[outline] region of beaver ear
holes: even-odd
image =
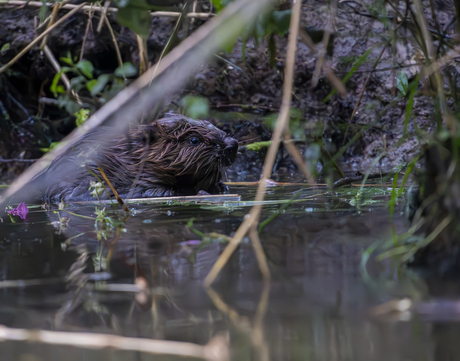
[[[158,124],[154,123],[152,123],[144,128],[143,131],[143,140],[144,144],[147,143],[154,143],[158,138],[159,128]]]

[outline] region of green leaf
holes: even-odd
[[[75,66],[89,79],[93,79],[93,75],[92,75],[94,68],[91,62],[87,60],[82,60]]]
[[[209,103],[207,98],[189,95],[183,98],[182,98],[180,102],[181,106],[185,108],[185,111],[188,116],[195,119],[204,117],[208,116],[209,112]]]
[[[48,8],[46,4],[47,0],[42,0],[42,5],[39,12],[39,18],[42,24],[46,17],[47,16]]]
[[[151,22],[151,17],[149,11],[144,9],[128,6],[123,8],[119,8],[119,10],[117,13],[117,21],[122,25],[130,28],[137,34],[142,37],[147,37],[148,33]]]
[[[97,80],[95,79],[92,80],[87,82],[86,86],[88,90],[89,90],[92,96],[94,96],[101,92],[105,87],[110,79],[110,75],[108,74],[103,74],[99,76]]]
[[[86,78],[85,77],[80,75],[80,76],[75,77],[70,80],[70,85],[72,89],[74,89],[79,85],[80,85],[85,82],[86,82]]]
[[[80,109],[80,105],[75,101],[71,100],[68,100],[64,103],[64,107],[66,111],[70,114],[72,114],[76,112]]]
[[[401,71],[398,75],[397,78],[397,82],[396,86],[403,96],[406,96],[408,91],[408,81],[407,77],[405,73]]]
[[[131,77],[136,75],[137,73],[137,69],[129,62],[127,62],[122,65],[122,66],[117,68],[115,71],[115,76],[120,77]]]
[[[88,118],[90,114],[90,110],[88,109],[82,108],[75,112],[74,114],[76,118],[76,123],[77,127],[81,126]]]
[[[40,150],[41,151],[45,153],[50,151],[56,146],[60,143],[58,142],[54,142],[50,143],[50,144],[48,148],[39,148]]]
[[[59,71],[61,72],[56,73],[53,79],[52,83],[50,87],[50,91],[54,94],[55,97],[57,97],[57,93],[64,93],[64,91],[60,91],[62,87],[63,86],[58,85],[58,83],[63,73],[63,70]]]
[[[291,9],[281,11],[274,11],[271,16],[266,28],[266,36],[270,33],[276,32],[280,36],[284,36],[289,29],[290,23],[291,13],[292,13]]]
[[[375,47],[371,47],[360,57],[357,60],[350,71],[348,72],[342,81],[344,85],[354,73],[358,69],[360,65],[366,61],[368,57],[371,53],[374,48]],[[323,101],[325,103],[337,92],[337,88],[334,88]]]
[[[259,151],[263,149],[268,148],[271,144],[272,143],[271,140],[269,141],[265,141],[257,142],[249,144],[246,145],[246,149],[253,151]]]
[[[1,55],[5,55],[3,54],[6,53],[10,48],[10,43],[5,43],[0,50]]]
[[[413,106],[415,92],[416,92],[419,80],[419,76],[418,74],[408,87],[409,89],[409,95],[408,102],[406,108],[404,126],[403,135],[405,135],[407,131],[409,121]],[[414,125],[417,126],[417,125],[414,120]]]
[[[211,0],[213,4],[217,11],[219,11],[221,10],[231,2],[234,0]]]
[[[273,33],[269,36],[268,40],[268,44],[267,44],[269,55],[269,64],[273,69],[276,65],[276,59],[275,61],[276,55],[276,48],[277,50],[275,38]]]
[[[69,66],[73,66],[75,65],[71,58],[70,53],[67,58],[65,57],[61,57],[60,60],[65,63],[69,65]]]

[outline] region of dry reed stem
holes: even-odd
[[[332,70],[328,63],[329,62],[324,62],[323,65],[323,69],[325,73],[326,77],[333,86],[337,89],[338,93],[342,96],[346,96],[347,94],[346,88],[342,81],[340,79]]]
[[[350,120],[353,120],[363,96],[369,80],[372,74],[371,70],[368,75],[362,89],[360,93],[356,104],[351,116]],[[382,49],[378,57],[374,63],[372,70],[376,68],[387,47],[387,43]]]
[[[11,67],[15,63],[29,50],[36,44],[41,40],[54,29],[61,24],[68,18],[80,10],[86,3],[82,3],[58,20],[58,21],[48,28],[15,56],[15,57],[2,67],[0,69],[0,74]]]
[[[290,136],[287,132],[284,136],[284,140],[283,143],[293,160],[296,165],[301,171],[307,180],[310,185],[316,184],[315,183],[315,181],[311,173],[308,168],[307,164],[304,161],[299,151],[293,142],[291,141]]]
[[[80,56],[79,61],[82,61],[83,59],[84,54],[85,50],[86,42],[89,31],[89,30],[91,23],[91,10],[88,14],[88,18],[85,31],[80,52]],[[102,20],[102,17],[101,18]]]
[[[245,316],[241,316],[236,310],[226,303],[218,293],[211,287],[206,288],[207,293],[216,308],[225,314],[237,328],[249,335],[252,344],[260,361],[270,361],[269,349],[264,337],[263,328],[263,321],[267,310],[271,284],[270,281],[265,282],[257,308],[256,315],[255,315],[253,324],[251,327],[250,320]]]
[[[149,66],[148,57],[148,50],[144,39],[140,36],[136,34],[136,37],[139,49],[140,67],[140,74],[142,74],[147,70]]]
[[[242,316],[225,302],[217,292],[212,288],[210,287],[205,290],[216,308],[227,315],[230,320],[235,324],[240,326],[248,322],[246,317]]]
[[[110,5],[110,1],[106,0],[104,4],[104,7],[100,18],[98,23],[97,30],[96,30],[98,34],[101,32],[104,22],[104,16],[105,18]]]
[[[198,0],[194,0],[192,8],[192,12],[195,13],[196,13],[196,11]],[[195,18],[192,18],[191,20],[191,24],[193,24],[195,22]]]
[[[224,301],[220,295],[211,287],[206,288],[207,293],[216,308],[227,315],[233,324],[241,330],[249,334],[253,346],[260,361],[269,361],[270,359],[269,349],[264,336],[263,327],[263,323],[268,307],[268,303],[271,286],[270,280],[265,280],[252,326],[250,324],[248,317],[242,316],[234,309]]]
[[[284,133],[289,123],[289,117],[292,95],[294,67],[301,12],[301,0],[294,0],[290,24],[286,61],[286,68],[284,80],[282,101],[278,117],[272,137],[272,141],[267,153],[264,163],[262,179],[260,181],[255,200],[257,202],[263,201],[267,185],[267,181],[272,171],[283,133]],[[209,287],[218,275],[251,227],[257,224],[260,216],[262,205],[255,205],[245,217],[243,222],[238,229],[234,236],[216,262],[207,276],[204,281],[204,285]],[[260,256],[265,258],[265,253]]]
[[[41,344],[68,346],[98,350],[108,348],[119,350],[134,351],[157,355],[169,355],[173,356],[198,358],[213,361],[227,361],[229,356],[228,344],[223,336],[216,336],[211,339],[208,344],[204,346],[187,342],[170,341],[128,337],[107,334],[74,332],[67,332],[40,330],[34,330],[10,328],[0,324],[0,340],[4,341],[9,340],[15,341],[30,342]]]
[[[43,49],[43,51],[45,55],[48,59],[58,74],[61,70],[61,67],[54,55],[46,44]],[[62,81],[64,84],[67,90],[69,91],[71,87],[70,82],[66,74],[62,72],[61,77]]]
[[[326,77],[332,84],[336,88],[340,95],[344,96],[348,95],[345,87],[341,80],[337,76],[332,70],[327,61],[322,61],[322,68],[325,73]],[[313,41],[308,33],[303,29],[299,29],[299,35],[302,41],[314,54],[319,52],[318,51]],[[316,64],[319,64],[320,60],[316,60],[319,62]],[[320,56],[318,54],[317,58]]]
[[[108,28],[112,38],[116,52],[117,56],[117,58],[120,68],[123,64],[123,63],[120,51],[118,45],[117,40],[114,33],[109,21],[106,15],[102,12],[101,16],[103,16],[106,24]]]
[[[53,10],[51,15],[50,20],[47,27],[48,28],[53,25],[58,15],[59,10],[61,5],[61,3],[57,2],[54,5]],[[49,38],[49,34],[47,34],[43,39],[40,48],[42,51],[46,45]]]
[[[433,40],[431,34],[428,29],[426,20],[424,16],[423,8],[422,4],[420,0],[414,0],[415,7],[417,20],[421,29],[421,33],[422,39],[426,47],[427,51],[427,60],[430,64],[436,61],[436,51],[434,47]],[[456,123],[455,118],[451,116],[446,102],[444,93],[442,77],[439,71],[435,71],[431,77],[434,77],[433,82],[434,89],[437,94],[439,98],[439,103],[443,120],[446,124],[451,134],[455,134],[456,128]]]
[[[268,282],[264,282],[264,286],[261,295],[254,321],[253,331],[251,337],[252,342],[258,353],[260,361],[270,361],[270,355],[269,348],[265,339],[263,328],[263,323],[268,307],[268,303],[270,292],[271,284],[269,280]]]
[[[21,6],[25,5],[35,7],[42,7],[44,3],[36,1],[12,0],[0,0],[0,5],[16,5]],[[150,12],[152,17],[178,17],[183,13],[179,12],[157,11]],[[192,13],[185,14],[190,18],[197,18],[208,19],[217,15],[213,13]],[[76,8],[80,9],[79,5],[67,4],[62,6],[61,5],[61,9],[71,10]],[[118,12],[118,8],[108,7],[106,12],[114,13]],[[82,8],[82,10],[91,10],[91,5],[87,5]],[[46,3],[45,5],[48,7],[52,7],[54,3]],[[95,11],[103,11],[103,9],[98,9]]]
[[[315,88],[317,85],[321,75],[321,71],[325,62],[325,58],[327,51],[327,46],[329,42],[330,36],[333,31],[333,19],[335,15],[337,6],[337,2],[336,0],[330,5],[332,8],[329,14],[329,19],[327,28],[324,31],[322,42],[322,48],[320,49],[318,57],[316,59],[316,64],[315,69],[312,76],[311,88]]]
[[[117,192],[107,177],[105,173],[101,167],[98,167],[99,170],[102,176],[112,191],[117,201],[124,211],[129,211],[129,209],[128,207],[119,196]]]
[[[174,36],[177,32],[179,26],[181,22],[181,16],[179,16],[177,20],[173,30],[166,44],[162,50],[162,51],[156,64],[152,74],[152,78],[150,84],[154,79],[156,75],[156,73],[160,65],[164,55],[166,51],[169,47],[172,40]]]
[[[256,223],[251,228],[249,232],[249,237],[255,252],[259,268],[265,281],[270,281],[271,277],[270,271],[268,265],[264,252],[259,236],[258,232],[256,228]]]

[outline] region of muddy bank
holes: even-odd
[[[358,134],[357,138],[344,153],[342,165],[345,171],[366,171],[372,166],[374,171],[388,172],[394,166],[407,163],[419,149],[411,121],[404,139],[403,134],[407,98],[400,96],[397,86],[398,73],[402,70],[409,81],[418,73],[421,53],[416,47],[404,25],[397,28],[399,37],[392,45],[389,41],[389,31],[382,16],[369,16],[371,9],[342,3],[330,8],[325,2],[309,0],[302,6],[302,30],[315,41],[322,41],[325,29],[331,32],[331,42],[324,60],[329,68],[340,78],[344,78],[356,61],[367,51],[371,52],[346,83],[347,95],[335,95],[324,101],[333,88],[324,71],[315,73],[321,46],[311,49],[305,44],[305,37],[300,37],[297,53],[292,107],[300,111],[294,136],[312,142],[318,142],[332,155]],[[178,110],[177,101],[188,94],[205,96],[209,101],[211,112],[208,117],[232,130],[234,125],[250,120],[259,129],[253,141],[269,139],[270,134],[264,117],[279,110],[287,36],[275,36],[276,52],[274,66],[270,66],[270,57],[266,38],[257,44],[253,39],[247,43],[245,61],[242,56],[242,42],[238,41],[230,54],[220,53],[191,78],[183,92],[166,105],[166,110]],[[75,127],[75,116],[56,102],[50,86],[56,72],[37,44],[9,70],[1,75],[0,104],[0,157],[4,159],[26,158],[38,158],[51,142],[58,141]],[[79,13],[69,19],[50,35],[48,46],[57,59],[64,57],[83,58],[93,63],[95,76],[113,73],[117,67],[116,50],[107,25],[98,34],[99,12],[94,12],[89,20],[87,14]],[[37,29],[39,9],[28,6],[1,6],[0,11],[0,63],[6,64],[43,29]],[[150,65],[157,61],[169,40],[177,43],[202,24],[204,20],[188,21],[181,25],[177,34],[171,37],[176,23],[174,18],[153,18],[146,43]],[[138,69],[140,60],[137,39],[133,31],[118,24],[110,13],[109,18],[123,62],[130,62]],[[422,92],[415,95],[412,118],[421,129],[430,130],[434,125],[432,100]],[[258,176],[263,156],[248,152],[236,166],[235,171]],[[446,26],[455,12],[451,1],[436,5],[436,20],[439,26]],[[13,179],[28,163],[0,163],[1,177],[4,181]],[[93,97],[83,89],[79,94],[92,111],[100,107],[116,93],[116,89],[103,98]],[[284,153],[287,164],[280,172],[295,173],[295,168]],[[448,69],[455,77],[458,73],[458,68],[454,65]],[[395,17],[393,11],[387,8],[387,18]],[[210,11],[205,3],[197,11]],[[446,29],[447,37],[452,29]]]

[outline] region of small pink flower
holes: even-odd
[[[20,216],[20,218],[24,220],[25,219],[28,212],[29,211],[25,203],[26,202],[21,202],[18,206],[18,207],[10,211],[7,211],[8,213],[16,216]]]
[[[189,241],[184,241],[179,243],[180,245],[187,246],[193,246],[200,245],[201,243],[201,241],[197,240],[187,240]]]

